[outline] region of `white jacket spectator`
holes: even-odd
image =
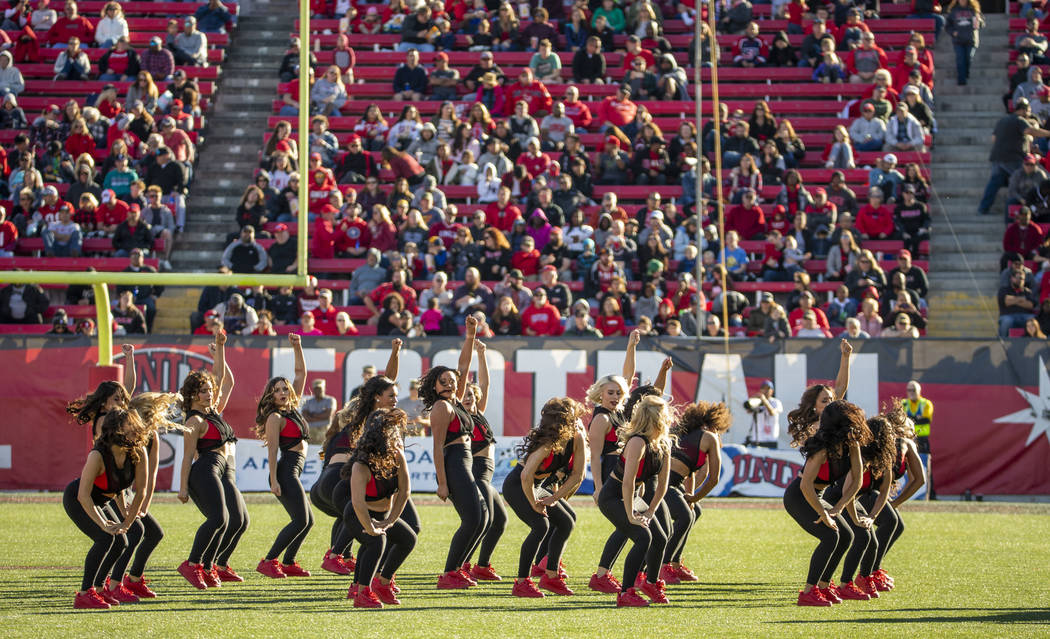
[[[57,21],[57,15],[56,11],[37,2],[37,8],[31,13],[30,20],[30,24],[33,30],[38,34],[48,31]]]
[[[448,185],[473,186],[476,184],[478,176],[478,168],[476,164],[472,162],[455,164],[444,176],[443,184]]]
[[[102,17],[95,26],[95,41],[101,48],[108,48],[114,45],[121,36],[129,36],[129,28],[120,5],[116,2],[109,2],[103,7]]]
[[[900,102],[896,114],[889,121],[886,126],[885,146],[884,151],[905,151],[910,150],[920,152],[925,152],[924,139],[924,133],[921,125],[917,119],[908,112],[906,103]]]
[[[502,181],[498,177],[496,168],[493,164],[487,163],[481,168],[481,177],[476,179],[478,196],[477,201],[480,203],[485,203],[496,202],[498,195],[498,191]]]
[[[187,58],[191,59],[196,66],[207,66],[207,57],[208,43],[206,34],[196,29],[196,20],[191,16],[184,20],[185,29],[175,36],[174,43],[175,48]],[[176,55],[176,63],[181,63],[180,56]]]
[[[881,145],[884,141],[886,136],[886,124],[881,118],[875,117],[863,117],[855,119],[849,128],[850,137],[854,144],[858,146],[877,142]]]
[[[13,63],[13,58],[10,52],[4,51],[0,53],[0,95],[12,94],[17,95],[23,92],[25,88],[25,84],[24,79],[20,71]]]

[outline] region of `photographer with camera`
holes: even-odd
[[[744,402],[744,408],[752,415],[753,423],[751,431],[745,441],[746,445],[773,449],[777,448],[780,429],[779,418],[783,411],[783,405],[774,395],[774,386],[772,381],[766,380],[762,382],[758,394]]]

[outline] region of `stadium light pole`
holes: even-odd
[[[708,16],[710,33],[711,77],[711,97],[714,138],[715,163],[713,172],[716,177],[716,208],[718,215],[721,262],[723,277],[722,327],[725,333],[723,340],[726,369],[726,404],[732,413],[732,402],[728,401],[731,385],[732,368],[729,356],[729,334],[727,292],[729,277],[725,267],[726,261],[725,244],[725,221],[722,184],[722,167],[720,130],[719,88],[718,71],[721,53],[716,34],[716,26],[714,6],[709,5]]]
[[[298,91],[299,108],[298,117],[299,140],[298,149],[298,160],[300,176],[300,187],[298,195],[297,246],[297,275],[301,278],[307,277],[308,201],[308,186],[310,182],[306,175],[309,152],[309,112],[310,98],[309,75],[311,67],[310,52],[310,3],[305,0],[299,0],[299,35],[300,41]]]

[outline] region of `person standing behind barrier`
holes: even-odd
[[[915,440],[918,452],[922,454],[931,455],[930,438],[934,405],[932,401],[922,396],[922,387],[916,380],[910,380],[906,385],[907,399],[904,403],[905,414],[914,422]],[[929,474],[930,474],[928,492],[930,499],[937,499],[933,488],[932,471],[932,463],[928,460]]]
[[[337,408],[337,403],[335,398],[326,394],[326,384],[324,379],[316,379],[311,384],[312,396],[304,401],[300,410],[308,422],[311,432],[311,443],[321,443],[332,418]]]
[[[774,395],[774,383],[770,380],[764,380],[761,385],[760,390],[756,398],[762,403],[755,416],[755,434],[754,445],[765,448],[776,449],[778,445],[780,426],[779,418],[783,411],[783,404]]]

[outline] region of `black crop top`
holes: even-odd
[[[237,441],[232,429],[216,411],[212,410],[205,412],[190,410],[187,414],[187,418],[194,416],[200,416],[208,425],[206,432],[198,438],[197,445],[198,452],[204,452],[216,449],[228,442],[233,442]]]
[[[551,452],[540,464],[536,471],[536,476],[535,481],[537,484],[547,477],[559,473],[570,474],[574,460],[574,439],[568,441],[564,449],[558,453]]]
[[[349,424],[340,430],[330,439],[324,444],[323,453],[323,467],[327,467],[333,457],[339,454],[346,454],[351,452],[352,448],[349,436],[350,431]]]
[[[634,435],[624,444],[635,438],[641,438],[645,443],[645,448],[639,462],[634,483],[637,485],[655,477],[659,474],[661,466],[661,462],[659,454],[651,445],[649,441],[642,435]],[[613,474],[622,480],[624,479],[626,459],[622,452],[617,461]]]
[[[459,401],[454,400],[449,402],[452,408],[452,415],[447,429],[446,446],[453,442],[449,440],[458,440],[464,435],[469,435],[472,431],[474,427],[474,421],[471,415]]]
[[[130,453],[126,456],[123,467],[117,467],[114,457],[108,445],[96,444],[92,450],[98,451],[102,458],[104,467],[103,472],[94,479],[92,490],[92,499],[97,503],[106,501],[106,495],[113,495],[131,486],[134,481],[136,469]]]
[[[600,405],[595,407],[591,419],[592,424],[595,417],[602,414],[608,415],[608,419],[610,423],[610,429],[605,435],[603,444],[602,455],[613,455],[619,451],[618,431],[625,424],[625,418],[622,411],[611,411]],[[590,422],[588,425],[588,432],[590,427]]]
[[[907,470],[907,459],[902,440],[898,439],[897,442],[897,459],[893,469],[893,479],[898,480],[906,474]]]
[[[688,468],[690,473],[694,473],[704,466],[707,460],[707,455],[701,448],[701,444],[703,436],[706,431],[698,428],[680,437],[676,446],[671,453],[672,458],[680,461]]]
[[[398,492],[399,486],[398,475],[396,471],[389,477],[382,477],[370,468],[370,478],[366,486],[365,495],[366,502],[372,502],[382,500],[387,498]]]
[[[289,411],[277,411],[277,413],[285,418],[285,423],[279,434],[279,448],[284,451],[288,450],[309,438],[309,428],[305,420],[297,409]]]
[[[476,454],[491,445],[495,441],[492,429],[484,415],[479,412],[476,412],[470,415],[473,423],[473,428],[471,432],[471,453]]]

